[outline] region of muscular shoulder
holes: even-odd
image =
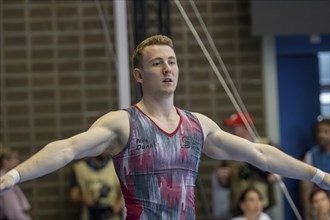
[[[197,113],[194,112],[193,114],[197,117],[201,125],[205,136],[212,133],[216,131],[221,131],[220,127],[211,119],[203,114]]]
[[[106,114],[99,118],[91,127],[91,128],[98,127],[103,127],[111,130],[115,132],[125,128],[125,127],[129,126],[129,123],[128,116],[127,112],[123,110],[118,110],[120,111],[113,111]]]
[[[118,110],[120,111],[113,111],[106,114],[99,118],[91,127],[91,129],[95,128],[96,127],[100,127],[109,131],[113,134],[114,134],[114,140],[110,149],[112,154],[115,154],[123,149],[127,142],[129,137],[129,119],[128,114],[127,112],[123,110]]]

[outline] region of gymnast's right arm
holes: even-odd
[[[97,120],[94,124],[88,131],[78,134],[67,139],[60,140],[49,143],[34,155],[6,174],[0,177],[0,194],[10,188],[17,183],[33,179],[45,175],[61,168],[73,160],[91,156],[96,156],[100,154],[108,147],[113,145],[118,142],[118,129],[122,128],[117,126],[123,122],[123,113],[113,112],[106,115]]]

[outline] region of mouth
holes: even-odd
[[[173,80],[169,78],[167,78],[162,81],[164,83],[168,83],[173,82]]]

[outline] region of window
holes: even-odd
[[[330,52],[319,52],[318,54],[320,78],[320,94],[321,114],[325,117],[330,117]]]

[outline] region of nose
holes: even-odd
[[[169,64],[165,62],[163,68],[163,74],[165,75],[170,73],[171,72],[171,68]]]

